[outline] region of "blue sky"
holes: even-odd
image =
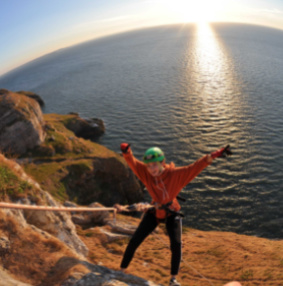
[[[12,69],[33,59],[58,49],[92,39],[116,33],[139,28],[173,23],[194,22],[206,21],[211,22],[236,22],[263,25],[283,30],[283,0],[196,0],[88,0],[0,0],[0,35],[1,39],[0,52],[0,75]]]

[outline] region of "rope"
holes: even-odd
[[[70,212],[89,212],[108,211],[113,211],[113,218],[115,222],[116,220],[116,212],[117,212],[116,208],[110,207],[99,207],[95,208],[83,207],[57,207],[47,206],[29,205],[17,204],[0,202],[0,208],[18,209],[25,210],[47,211],[51,211]]]
[[[113,211],[113,218],[115,222],[116,220],[116,215],[117,209],[112,207],[91,208],[87,207],[55,207],[49,206],[27,205],[9,203],[6,203],[0,202],[0,208],[18,209],[25,210],[49,211],[53,211],[74,212],[87,212],[108,211]],[[194,268],[182,258],[182,262],[184,263],[195,272],[202,278],[206,280],[211,286],[214,286],[211,281]],[[153,235],[157,237],[164,245],[170,249],[169,245],[160,237],[157,234],[153,233]]]

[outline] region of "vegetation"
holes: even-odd
[[[0,211],[0,237],[8,237],[11,243],[9,253],[2,258],[2,264],[0,268],[3,267],[15,276],[20,281],[34,285],[60,285],[59,283],[65,280],[70,275],[71,271],[83,273],[87,273],[90,271],[80,264],[78,257],[63,243],[54,237],[50,236],[43,236],[32,228],[30,227],[25,228],[21,227],[16,219],[10,216],[5,215],[4,212]],[[0,280],[0,285],[3,285]]]
[[[182,257],[179,279],[182,285],[188,285],[205,286],[210,285],[221,286],[229,281],[236,280],[241,282],[243,286],[264,285],[282,285],[283,279],[282,265],[283,247],[283,241],[271,241],[267,239],[241,235],[233,233],[211,232],[206,232],[184,227]],[[169,247],[169,239],[165,232],[164,226],[158,228],[158,233],[154,233],[145,240],[136,252],[133,260],[128,268],[127,273],[132,274],[166,286],[170,277],[170,263],[171,255]],[[77,225],[77,232],[90,250],[89,256],[89,260],[96,264],[103,265],[112,269],[119,270],[121,260],[126,247],[128,243],[127,239],[118,240],[113,242],[108,242],[105,236],[100,232],[98,227],[84,230]],[[127,216],[117,215],[118,222],[135,225],[139,224],[139,219]]]
[[[216,286],[220,286],[229,281],[234,280],[241,281],[243,286],[254,285],[263,285],[267,286],[283,284],[283,241],[273,241],[266,239],[241,235],[233,233],[205,232],[183,227],[183,260],[181,264],[179,279],[183,285],[205,286],[211,283]],[[44,143],[36,150],[32,151],[21,158],[25,171],[46,190],[59,200],[63,201],[69,199],[76,201],[80,199],[78,193],[72,192],[70,186],[84,188],[83,183],[86,179],[93,183],[88,177],[94,170],[93,159],[114,157],[124,165],[123,161],[117,154],[98,144],[77,137],[64,126],[72,119],[72,115],[60,115],[53,114],[44,116],[47,123],[47,135]],[[4,211],[0,210],[0,238],[7,237],[11,244],[9,251],[2,258],[2,266],[15,276],[18,280],[35,285],[58,285],[72,274],[80,277],[89,272],[87,268],[81,264],[81,260],[63,243],[54,237],[46,235],[42,235],[32,227],[23,228],[15,217],[6,215]],[[165,233],[164,225],[161,225],[157,234],[151,234],[137,251],[127,272],[161,284],[167,284],[169,279],[171,254],[169,247],[169,240]],[[84,229],[77,225],[77,233],[90,250],[87,259],[92,263],[102,265],[115,270],[119,270],[119,265],[128,242],[129,238],[109,242],[105,234],[100,231],[101,226]],[[1,200],[12,200],[24,197],[40,200],[35,186],[13,160],[8,160],[0,153],[0,192]],[[118,215],[117,220],[127,224],[138,225],[139,219],[128,216]],[[107,231],[111,231],[110,226],[103,226]],[[108,186],[96,186],[104,189]]]
[[[24,170],[56,199],[62,202],[66,200],[71,200],[83,204],[89,203],[88,196],[92,194],[94,189],[101,190],[104,186],[100,184],[96,186],[97,182],[92,183],[93,188],[87,194],[84,185],[84,178],[94,172],[93,160],[97,158],[108,158],[113,157],[123,164],[125,164],[121,157],[116,153],[96,143],[76,137],[73,132],[66,127],[76,116],[71,114],[66,115],[52,114],[45,114],[44,119],[46,123],[46,137],[44,142],[38,147],[21,157],[23,161],[25,157],[33,158],[32,162],[23,163]],[[84,193],[79,189],[84,188]],[[86,199],[82,200],[82,195]]]
[[[37,194],[37,189],[25,179],[21,178],[21,174],[22,172],[13,161],[9,160],[5,160],[4,156],[0,154],[0,192],[1,200],[13,200],[29,196],[29,198],[35,201],[38,201]]]

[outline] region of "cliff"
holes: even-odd
[[[7,90],[1,89],[0,92],[0,150],[7,152],[20,154],[25,152],[29,149],[33,148],[43,142],[45,134],[42,127],[43,120],[41,110],[39,104],[34,100],[24,95],[11,92]]]
[[[115,203],[125,204],[139,201],[144,197],[139,183],[120,155],[96,143],[77,136],[82,127],[92,139],[98,136],[97,129],[102,122],[95,123],[92,130],[87,127],[88,122],[81,118],[76,114],[61,115],[55,114],[42,114],[38,103],[24,94],[1,90],[0,95],[0,109],[5,113],[0,113],[2,128],[0,145],[5,155],[0,154],[0,200],[20,204],[60,206],[64,203],[68,206],[87,205],[95,208],[101,204],[111,206]],[[0,255],[2,266],[0,270],[0,285],[39,285],[43,286],[100,285],[168,285],[170,270],[170,251],[168,247],[168,239],[163,224],[139,248],[126,274],[119,272],[119,265],[124,251],[131,235],[139,223],[139,219],[118,214],[116,224],[107,212],[99,212],[95,215],[88,213],[64,213],[58,212],[0,209]],[[179,278],[183,285],[221,285],[232,280],[242,281],[242,285],[283,285],[282,269],[283,265],[283,242],[241,235],[233,233],[205,232],[183,227],[183,258]],[[17,133],[14,124],[19,124],[26,132]],[[26,144],[31,133],[35,144]]]
[[[66,115],[52,114],[42,114],[39,104],[34,100],[27,96],[28,92],[15,93],[1,89],[0,94],[0,150],[8,156],[17,157],[17,161],[23,166],[26,172],[30,175],[53,196],[60,201],[71,200],[84,205],[97,201],[107,206],[111,206],[116,203],[132,203],[142,200],[143,194],[141,186],[120,155],[106,148],[87,139],[97,139],[105,130],[103,122],[98,119],[84,120],[75,113]]]

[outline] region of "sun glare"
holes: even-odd
[[[164,3],[170,11],[176,15],[180,22],[186,22],[205,23],[215,21],[217,21],[218,15],[220,11],[223,7],[226,1],[222,0],[193,0],[195,1],[189,0],[165,0]]]

